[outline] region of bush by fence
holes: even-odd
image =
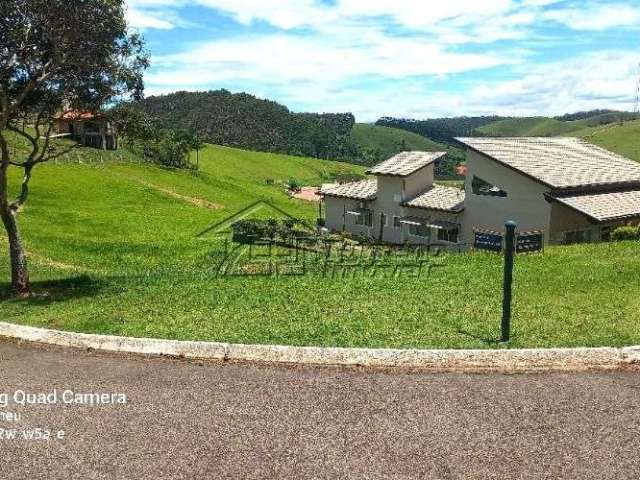
[[[614,230],[611,235],[611,239],[615,241],[634,240],[640,240],[640,226],[622,226]]]

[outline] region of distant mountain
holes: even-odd
[[[257,151],[272,152],[327,159],[355,160],[358,156],[357,150],[349,141],[349,135],[355,122],[354,116],[349,113],[339,114],[293,113],[284,106],[272,101],[260,99],[247,93],[233,94],[225,90],[204,92],[179,92],[167,95],[148,97],[140,103],[140,107],[148,113],[160,119],[163,124],[176,128],[197,132],[202,140],[209,143]]]
[[[618,123],[634,119],[636,115],[629,112],[621,112],[610,110],[595,110],[586,112],[579,112],[556,117],[506,117],[494,116],[441,118],[422,120],[403,119],[384,117],[377,121],[376,125],[396,128],[415,133],[441,143],[456,145],[454,137],[479,135],[490,136],[544,136],[577,135],[588,132],[591,128]]]
[[[553,118],[545,117],[530,117],[505,119],[477,128],[475,134],[479,135],[492,136],[577,136],[588,133],[594,128],[609,125],[615,125],[635,118],[634,113],[596,110],[592,112],[582,112]]]
[[[197,132],[202,141],[209,143],[256,151],[270,152],[350,162],[355,164],[372,165],[405,150],[450,151],[450,158],[438,166],[441,176],[451,176],[456,165],[464,160],[461,150],[434,142],[420,135],[401,130],[364,124],[355,124],[355,117],[349,113],[293,113],[285,106],[244,93],[233,94],[225,90],[205,92],[179,92],[167,95],[149,97],[139,103],[139,108],[156,118],[167,127]]]
[[[420,120],[384,117],[377,121],[375,125],[401,129],[429,138],[434,141],[451,145],[455,145],[454,137],[469,136],[477,129],[494,122],[506,119],[506,117],[492,116],[485,116],[481,117],[457,117]]]

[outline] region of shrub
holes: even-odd
[[[231,225],[233,235],[232,240],[235,242],[245,244],[252,244],[259,240],[264,240],[290,242],[295,238],[307,235],[307,232],[295,228],[300,222],[293,219],[287,219],[280,221],[273,218],[265,220],[252,219],[248,220],[241,220]]]
[[[636,240],[640,240],[640,226],[622,226],[617,228],[612,232],[611,237],[612,241]]]
[[[287,186],[290,191],[294,192],[298,192],[301,190],[302,186],[301,182],[294,178],[290,178],[287,183]]]

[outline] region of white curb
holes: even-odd
[[[609,348],[543,349],[500,350],[415,350],[336,348],[255,345],[239,345],[224,343],[198,342],[107,336],[49,330],[0,322],[0,336],[31,342],[107,352],[178,357],[190,359],[305,365],[350,366],[361,366],[381,368],[399,368],[444,371],[481,371],[486,370],[513,371],[560,370],[566,371],[587,370],[608,370],[620,368],[632,364],[640,364],[640,347]]]

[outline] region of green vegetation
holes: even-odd
[[[612,240],[616,241],[635,240],[640,240],[640,226],[629,226],[625,226],[619,227],[612,232],[611,236]]]
[[[640,161],[640,120],[626,122],[622,125],[618,124],[614,124],[604,127],[596,128],[589,131],[579,132],[584,139],[590,142],[634,160]]]
[[[359,156],[357,150],[349,141],[349,134],[355,122],[354,116],[350,113],[334,114],[293,113],[284,106],[272,101],[260,99],[247,93],[233,94],[225,90],[204,92],[179,92],[167,95],[148,97],[137,105],[143,111],[162,120],[164,126],[196,133],[204,142],[256,151],[282,153],[326,159],[356,161]]]
[[[465,161],[464,153],[461,149],[448,145],[435,142],[427,138],[411,132],[395,128],[366,124],[356,124],[351,133],[351,142],[356,145],[361,156],[359,162],[370,166],[385,160],[403,151],[426,151],[430,152],[441,151],[447,152],[448,156],[436,166],[436,174],[439,179],[452,178],[458,178],[454,168]]]
[[[455,138],[458,137],[471,136],[479,128],[497,121],[505,119],[505,117],[491,116],[483,116],[481,117],[455,117],[418,120],[398,118],[384,117],[377,121],[375,125],[391,127],[404,130],[415,133],[438,142],[452,145],[456,145]]]
[[[510,118],[494,122],[477,129],[476,133],[481,135],[502,137],[511,136],[582,136],[604,128],[613,128],[619,125],[621,120],[630,121],[635,117],[632,113],[616,112],[600,113],[573,120],[566,120],[558,118],[538,117]]]
[[[446,266],[432,270],[431,276],[388,278],[325,278],[315,272],[303,277],[217,277],[214,272],[223,248],[218,239],[196,235],[258,199],[268,197],[277,206],[298,217],[314,221],[318,205],[290,199],[285,192],[287,179],[294,177],[306,184],[317,184],[339,174],[361,174],[363,168],[334,162],[244,151],[207,145],[200,155],[200,171],[170,170],[147,164],[126,162],[123,153],[82,149],[55,164],[44,164],[33,180],[31,201],[20,215],[37,297],[26,299],[10,298],[6,263],[0,264],[4,294],[0,309],[1,319],[22,324],[97,333],[238,342],[310,345],[482,348],[493,347],[499,332],[502,262],[499,256],[475,253],[449,256],[440,260]],[[516,261],[513,347],[640,344],[640,243],[632,242],[550,248],[542,255],[520,256]],[[11,177],[14,190],[19,179]]]
[[[411,150],[436,152],[434,151],[446,151],[447,147],[414,133],[398,129],[367,124],[355,124],[351,134],[351,141],[358,146],[364,154],[365,160],[367,164],[372,165],[376,163],[389,158],[398,153]]]

